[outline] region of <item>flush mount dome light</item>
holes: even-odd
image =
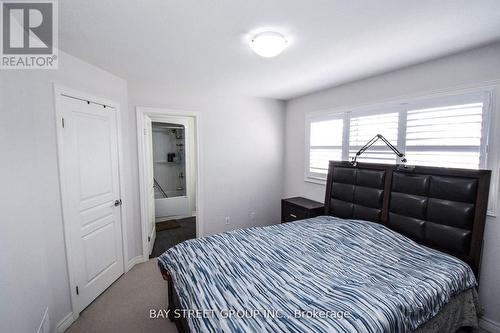
[[[250,46],[253,51],[257,54],[262,57],[269,58],[274,57],[278,55],[286,48],[288,43],[286,39],[282,34],[275,32],[270,31],[266,31],[258,34],[254,36],[250,42]]]

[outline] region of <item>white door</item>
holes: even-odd
[[[121,207],[119,176],[117,128],[117,109],[68,97],[62,96],[60,102],[60,113],[63,118],[60,147],[61,174],[62,178],[64,220],[70,257],[70,263],[74,284],[74,302],[76,306],[75,312],[79,313],[118,278],[124,272],[122,248]]]
[[[149,256],[152,252],[156,235],[155,226],[155,200],[154,177],[153,157],[152,134],[152,122],[151,117],[145,116],[144,127],[145,153],[147,161],[147,168],[145,171],[147,180],[146,184],[148,192],[148,230],[148,236]]]

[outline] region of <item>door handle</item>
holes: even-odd
[[[290,217],[295,218],[297,218],[297,216],[293,214],[290,214]]]
[[[120,206],[122,205],[122,201],[120,198],[119,200],[115,200],[114,205],[115,207]]]

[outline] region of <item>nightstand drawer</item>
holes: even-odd
[[[285,205],[282,209],[282,222],[289,222],[304,219],[308,218],[307,217],[307,211],[298,207],[293,206],[289,205]]]
[[[308,199],[300,197],[293,197],[295,198],[282,199],[282,205],[281,209],[282,217],[281,222],[289,222],[306,219],[318,216],[324,213],[324,206],[322,203],[318,202]]]

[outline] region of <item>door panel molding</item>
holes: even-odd
[[[76,291],[78,276],[82,277],[81,263],[77,263],[78,255],[72,251],[74,232],[70,225],[70,221],[75,218],[74,209],[78,211],[77,226],[88,237],[98,230],[111,227],[121,229],[121,242],[120,254],[116,252],[116,248],[110,250],[107,262],[102,262],[100,271],[92,278],[94,280],[121,261],[120,275],[128,270],[127,231],[126,224],[127,218],[126,214],[127,200],[124,188],[125,183],[122,168],[123,164],[123,153],[120,106],[117,102],[91,94],[55,84],[53,86],[57,144],[60,191],[64,229],[65,247],[69,281],[73,320],[77,319],[83,309],[82,305],[92,300],[82,298],[88,297],[81,293],[78,296]],[[67,180],[68,171],[65,167],[64,127],[68,126],[63,119],[66,98],[82,101],[93,106],[92,110],[96,109],[96,114],[89,117],[88,113],[82,114],[91,119],[99,119],[99,112],[97,107],[114,109],[115,115],[110,118],[115,125],[115,138],[109,138],[110,148],[116,152],[109,152],[115,154],[117,165],[112,165],[111,170],[118,170],[117,185],[117,194],[122,199],[123,203],[118,214],[120,221],[115,221],[112,207],[115,199],[109,191],[81,200],[82,193],[78,193],[80,204],[71,211],[68,205],[72,194],[69,190],[70,182],[77,182],[81,180]],[[105,285],[114,281],[115,276],[110,276],[107,280],[99,281],[103,291]],[[96,206],[95,203],[104,199],[109,200],[109,208],[106,207],[108,201]],[[104,216],[98,214],[97,210],[107,212]],[[113,259],[111,253],[115,251]],[[86,255],[80,252],[79,256]]]

